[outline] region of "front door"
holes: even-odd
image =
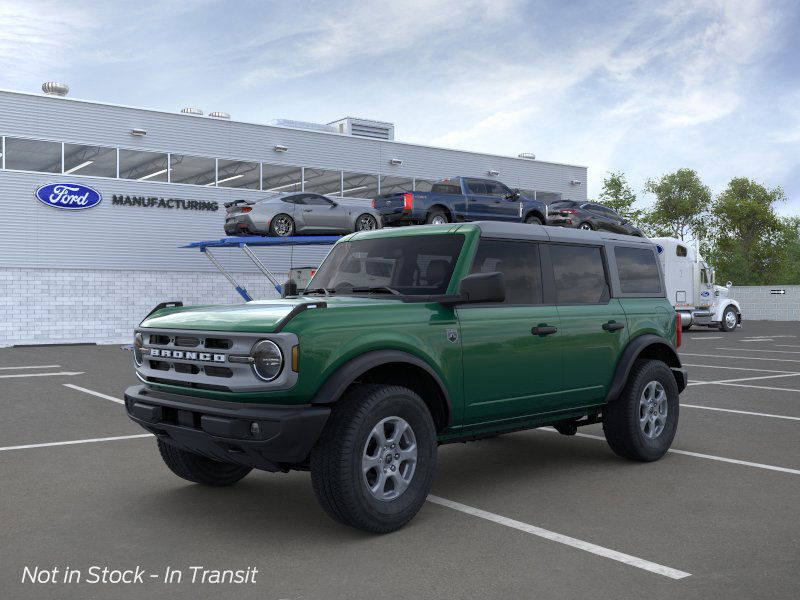
[[[304,204],[298,207],[302,212],[302,219],[305,225],[305,230],[309,232],[315,231],[324,232],[328,232],[341,231],[346,229],[345,223],[346,217],[345,212],[341,206],[326,197],[314,194],[308,194],[304,200]]]
[[[628,336],[626,316],[618,299],[611,297],[603,248],[599,246],[564,244],[553,244],[548,247],[553,271],[554,283],[564,349],[563,353],[565,388],[563,408],[602,404],[609,388],[619,357],[627,342]]]
[[[562,386],[561,370],[562,338],[556,306],[543,305],[542,283],[539,244],[530,242],[483,239],[480,243],[471,272],[502,272],[505,280],[506,296],[504,303],[460,306],[457,310],[461,330],[465,399],[464,425],[468,427],[494,423],[502,424],[549,410],[554,398],[559,396]]]

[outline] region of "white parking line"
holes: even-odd
[[[739,359],[747,361],[759,360],[777,362],[800,362],[800,360],[794,359],[783,359],[768,357],[770,358],[765,358],[742,356],[718,355],[687,353],[680,352],[680,356],[697,356],[707,358],[718,358]],[[741,351],[747,351],[745,350],[740,350]]]
[[[724,380],[691,382],[687,385],[690,386],[718,384],[723,384],[744,381],[758,380],[774,378],[780,378],[796,376],[800,375],[800,373],[789,373],[787,374],[777,374],[753,377]]]
[[[789,354],[800,354],[800,351],[794,351],[774,350],[752,349],[748,349],[745,351],[752,352],[770,353]],[[744,351],[743,349],[733,348],[729,348],[719,347],[721,348],[714,348],[718,350],[723,350]]]
[[[781,344],[775,344],[776,347],[785,347],[800,348],[800,345]]]
[[[726,336],[715,336],[705,337],[700,336],[696,337],[691,337],[688,339],[697,340],[706,340],[721,339],[725,337]]]
[[[741,342],[758,342],[775,341],[771,338],[755,338],[753,339],[743,339],[739,341]]]
[[[6,367],[0,367],[0,370],[10,370],[33,369],[57,368],[61,368],[61,366],[59,365],[36,365],[32,366],[28,366]]]
[[[35,444],[4,447],[0,447],[0,452],[5,451],[28,449],[37,448],[57,446],[71,445],[102,442],[114,441],[140,438],[153,437],[153,435],[148,433],[149,434],[141,434],[125,436],[120,436],[101,438],[87,439]]]
[[[768,369],[739,367],[712,365],[704,365],[692,364],[684,363],[683,366],[693,367],[700,368],[706,368],[727,369],[731,370],[752,371],[762,372],[783,373],[797,373],[795,372],[785,371]]]
[[[79,391],[114,402],[120,404],[124,404],[123,400],[98,392],[81,387],[76,385],[70,384],[62,384],[66,387]]]
[[[77,375],[84,374],[84,372],[54,372],[50,373],[32,373],[20,374],[0,375],[0,378],[17,378],[34,377],[57,376],[72,376]]]
[[[800,475],[800,470],[752,462],[705,454],[670,448],[666,451],[670,453],[683,455],[740,465],[793,474]],[[590,434],[580,433],[576,433],[575,436],[605,441],[605,437]],[[541,427],[539,431],[558,432],[554,429],[549,427]],[[733,386],[739,384],[729,384]]]
[[[796,389],[761,386],[752,385],[737,383],[720,382],[719,385],[725,385],[729,386],[750,388],[757,389],[776,391],[793,392],[798,393],[800,390]]]
[[[429,502],[530,534],[582,550],[644,570],[673,579],[682,579],[690,576],[691,574],[600,546],[506,517],[430,494],[427,498]]]
[[[717,411],[747,415],[792,420],[800,421],[800,417],[797,417],[754,412],[729,409],[696,405],[680,403],[680,407],[682,408],[686,407],[691,408],[708,410]]]

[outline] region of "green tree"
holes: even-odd
[[[624,172],[608,172],[603,184],[603,188],[599,198],[599,202],[612,209],[625,218],[637,224],[641,219],[643,215],[643,211],[633,207],[637,199],[635,194],[627,181]]]
[[[731,179],[725,190],[716,197],[711,208],[712,223],[714,231],[712,248],[708,258],[715,267],[719,281],[731,280],[739,285],[759,285],[781,283],[786,277],[793,277],[788,259],[790,245],[797,244],[798,232],[796,220],[783,220],[776,214],[773,204],[786,200],[783,190],[779,187],[770,189],[745,177]]]
[[[645,215],[643,223],[648,234],[652,236],[670,236],[685,240],[690,239],[699,240],[707,236],[706,216],[712,199],[710,188],[704,185],[694,170],[686,168],[682,168],[673,173],[666,174],[657,180],[646,180],[644,191],[655,195],[656,199],[654,205]]]

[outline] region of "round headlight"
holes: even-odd
[[[143,343],[143,337],[141,333],[136,333],[134,339],[133,347],[134,359],[137,366],[141,366],[143,359],[142,351]]]
[[[283,367],[283,355],[280,349],[274,342],[267,340],[263,340],[255,344],[251,353],[254,360],[253,367],[256,374],[259,378],[265,381],[271,381],[278,377]]]

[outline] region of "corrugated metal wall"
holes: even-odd
[[[497,178],[512,187],[558,192],[571,199],[586,199],[586,168],[339,135],[129,108],[68,99],[0,91],[0,135],[206,156],[369,173],[433,179],[455,175],[485,176],[489,168],[501,172]],[[262,192],[248,190],[11,171],[0,171],[0,267],[177,270],[208,270],[213,268],[199,251],[177,250],[179,244],[223,237],[224,202],[243,197],[259,197]],[[33,191],[45,183],[81,183],[99,190],[105,200],[90,210],[62,211],[36,202]],[[215,201],[221,205],[218,212],[121,206],[111,205],[114,194]],[[286,272],[290,262],[296,266],[318,264],[328,248],[302,247],[270,250],[269,267]],[[220,258],[234,271],[252,271],[254,267],[237,252],[219,251]],[[134,127],[148,131],[145,137],[134,137],[129,133]],[[274,152],[276,143],[289,147],[287,152]],[[403,165],[389,166],[390,158],[401,158]],[[583,182],[579,187],[570,183],[574,179]]]

